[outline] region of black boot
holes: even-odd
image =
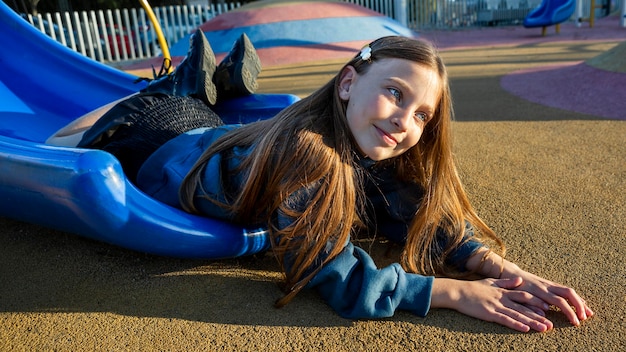
[[[260,60],[253,45],[244,32],[234,44],[230,52],[218,66],[214,75],[213,81],[217,87],[219,99],[249,95],[254,93],[258,87],[257,78],[261,70],[261,65]]]
[[[217,90],[215,85],[212,80],[216,67],[216,62],[214,54],[204,34],[201,30],[197,30],[190,38],[190,47],[187,55],[176,68],[173,73],[162,76],[150,82],[147,87],[142,90],[142,92],[149,92],[162,93],[175,96],[194,96],[202,100],[208,105],[214,105],[217,99]]]

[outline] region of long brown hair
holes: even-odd
[[[432,119],[426,126],[418,144],[394,160],[397,178],[413,182],[423,187],[425,195],[410,226],[406,245],[402,255],[402,265],[409,272],[428,274],[446,274],[445,257],[464,240],[465,219],[478,230],[478,234],[492,239],[501,244],[491,229],[476,215],[461,184],[452,155],[451,134],[452,103],[445,66],[433,46],[420,40],[397,36],[379,38],[370,44],[371,57],[365,60],[358,55],[348,62],[333,79],[309,96],[293,104],[271,119],[246,125],[232,131],[216,141],[205,151],[183,181],[180,191],[181,204],[188,212],[198,212],[194,204],[195,197],[207,197],[202,190],[202,175],[207,161],[217,153],[227,154],[234,147],[251,147],[251,153],[243,159],[239,172],[244,176],[241,188],[229,195],[227,204],[219,204],[231,212],[236,220],[248,223],[263,223],[268,225],[274,252],[282,265],[287,254],[292,262],[292,268],[285,273],[289,293],[276,304],[282,305],[288,302],[316,273],[327,262],[337,256],[357,225],[362,224],[360,217],[364,200],[360,169],[355,166],[355,145],[346,120],[346,103],[339,97],[338,88],[341,73],[346,66],[353,66],[359,75],[366,74],[368,67],[379,59],[386,58],[406,59],[433,69],[439,74],[443,88],[438,106]],[[449,233],[445,248],[438,248],[437,232],[439,228]],[[276,214],[287,215],[293,222],[283,227],[274,222]],[[326,254],[328,242],[335,245]]]

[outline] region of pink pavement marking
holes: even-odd
[[[295,47],[289,47],[285,46],[261,49],[256,50],[263,65],[268,66],[303,63],[317,61],[323,61],[339,59],[345,59],[347,61],[356,55],[363,46],[369,42],[369,41],[356,41],[322,44],[310,45]]]
[[[541,36],[541,28],[526,28],[519,26],[477,27],[455,30],[442,30],[420,31],[419,35],[435,44],[440,50],[474,48],[497,46],[516,46],[555,42],[576,42],[583,41],[588,42],[611,41],[626,41],[626,28],[619,26],[619,16],[610,16],[595,20],[594,28],[590,28],[588,23],[582,23],[579,28],[574,22],[563,23],[559,34],[555,34],[555,26],[548,27],[547,36]]]
[[[517,96],[544,105],[593,115],[607,118],[626,119],[626,74],[601,70],[580,63],[542,67],[532,70],[518,71],[503,77],[501,82],[502,88]],[[622,41],[626,40],[626,28],[620,27],[617,15],[595,20],[594,28],[590,28],[588,23],[584,23],[579,27],[570,22],[562,24],[560,34],[554,34],[554,27],[549,27],[547,36],[541,36],[541,30],[536,28],[529,29],[519,26],[483,27],[460,30],[424,31],[419,33],[419,37],[431,41],[443,51],[454,49],[475,47],[479,50],[495,46],[511,46],[536,44],[550,42],[581,42]],[[264,67],[279,65],[301,64],[336,59],[349,59],[366,43],[361,41],[293,47],[277,47],[257,50]],[[291,11],[287,14],[281,11],[272,11],[271,7],[255,10],[255,15],[247,14],[251,23],[259,24],[288,20],[320,18],[329,16],[338,9],[331,10],[330,6],[338,6],[342,4],[317,3],[308,10]],[[234,16],[228,21],[220,22],[216,19],[202,26],[203,30],[224,28],[229,21],[240,21],[242,17]],[[160,67],[161,59],[158,58],[122,68],[130,70],[151,67]],[[352,7],[344,5],[340,12],[344,17],[347,10],[350,16],[364,15],[359,11],[352,11]],[[175,66],[183,57],[174,57],[173,62]],[[217,60],[221,60],[223,56],[218,55]]]
[[[501,78],[501,86],[511,94],[542,105],[608,118],[626,120],[626,74],[608,71],[592,67],[582,62],[559,64],[514,72]],[[610,16],[596,20],[593,28],[589,28],[589,23],[582,23],[580,27],[571,22],[562,24],[560,33],[556,35],[554,26],[549,27],[547,36],[541,36],[541,28],[529,29],[519,26],[486,27],[467,30],[421,32],[421,37],[433,42],[443,53],[447,50],[474,48],[478,50],[487,50],[491,47],[532,45],[553,42],[574,42],[587,43],[613,41],[626,41],[626,28],[619,27],[619,16]]]
[[[351,41],[347,42],[342,42],[322,44],[295,46],[283,46],[268,48],[257,49],[257,54],[264,68],[281,65],[292,65],[340,59],[348,60],[357,54],[360,49],[370,41]],[[130,71],[145,70],[154,67],[158,70],[161,65],[163,59],[159,57],[149,59],[117,66],[124,70]],[[177,56],[172,58],[172,66],[177,66],[184,57]],[[215,54],[217,62],[221,62],[226,55],[226,53]]]
[[[260,8],[253,8],[249,10],[238,10],[225,13],[204,24],[200,27],[204,32],[234,28],[243,25],[248,26],[281,22],[341,17],[383,16],[379,13],[362,7],[356,7],[352,4],[339,2],[335,3],[331,2],[311,2],[307,3],[283,3],[279,5]]]

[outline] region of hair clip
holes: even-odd
[[[362,61],[370,61],[371,57],[372,48],[368,45],[365,45],[361,50],[359,55]]]

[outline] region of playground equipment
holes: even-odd
[[[4,2],[0,2],[0,36],[4,48],[0,53],[0,183],[0,215],[65,231],[134,250],[159,255],[189,258],[224,258],[254,254],[269,247],[268,233],[261,229],[247,229],[217,220],[192,215],[158,202],[144,194],[127,180],[117,159],[104,151],[51,146],[43,144],[47,137],[74,119],[100,106],[138,91],[146,83],[134,84],[136,77],[114,69],[80,55],[54,41],[34,28],[10,9]],[[243,123],[272,116],[299,98],[290,95],[259,94],[231,101],[215,108],[219,114],[229,123]]]
[[[259,52],[278,51],[287,49],[290,55],[294,55],[302,48],[340,48],[359,41],[358,48],[377,38],[390,35],[399,35],[416,38],[418,34],[400,23],[382,14],[352,3],[333,1],[279,1],[270,6],[258,7],[252,2],[237,9],[220,15],[212,20],[204,23],[199,27],[205,34],[216,55],[228,53],[236,40],[244,31]],[[190,33],[171,45],[170,51],[173,58],[186,55]],[[274,56],[281,56],[280,52]]]
[[[547,31],[547,27],[554,25],[556,26],[556,33],[560,33],[560,23],[567,21],[573,14],[576,8],[576,0],[543,0],[539,7],[530,12],[524,20],[523,25],[527,28],[531,28],[542,27],[542,36],[545,36]]]

